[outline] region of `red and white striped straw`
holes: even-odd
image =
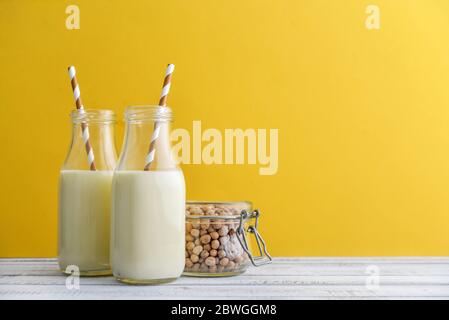
[[[149,170],[152,163],[154,161],[156,149],[155,147],[156,141],[159,136],[160,130],[160,124],[157,120],[154,125],[154,128],[148,153],[146,158],[144,170],[147,171]],[[159,106],[165,107],[168,95],[170,90],[172,74],[175,68],[174,64],[168,64],[165,75],[163,85],[162,91],[159,102]]]
[[[77,82],[76,75],[76,71],[74,66],[70,66],[68,69],[70,79],[76,105],[76,108],[81,112],[79,113],[84,113],[84,108],[81,99],[79,86]],[[94,161],[94,155],[92,147],[89,141],[89,132],[87,124],[83,122],[81,124],[82,132],[82,136],[85,147],[87,153],[88,163],[91,171],[95,171],[96,167]]]

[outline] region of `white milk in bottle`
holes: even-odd
[[[131,283],[153,284],[171,281],[179,277],[183,271],[185,259],[184,239],[185,235],[185,185],[183,173],[177,166],[171,155],[169,136],[169,123],[171,119],[171,110],[167,107],[128,107],[125,113],[127,124],[125,140],[118,166],[114,173],[112,192],[113,196],[112,205],[111,262],[114,276],[121,281]],[[146,164],[150,141],[156,122],[160,129],[155,146],[155,154],[148,171],[144,170]]]
[[[87,110],[83,112],[77,111],[72,112],[73,131],[71,147],[60,174],[59,187],[59,215],[58,246],[58,260],[61,271],[70,274],[77,271],[82,276],[111,274],[110,261],[110,225],[111,203],[111,188],[113,172],[116,161],[116,155],[113,137],[114,112],[107,110]],[[89,134],[89,144],[94,156],[89,158],[86,149],[86,140],[82,136],[86,129]]]
[[[75,265],[84,272],[99,273],[105,272],[110,273],[109,260],[110,219],[112,171],[62,170],[60,174],[60,227],[59,231],[60,237],[60,266],[64,270],[70,265]]]
[[[113,184],[114,195],[113,208],[114,212],[113,249],[112,258],[114,271],[114,275],[118,278],[141,280],[147,280],[170,279],[179,277],[183,270],[185,255],[184,251],[185,199],[185,191],[183,173],[177,169],[172,171],[132,171],[116,172]]]

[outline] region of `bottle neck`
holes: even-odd
[[[75,110],[72,114],[72,137],[69,151],[63,166],[63,170],[115,170],[117,155],[115,147],[114,134],[114,126],[115,122],[114,113],[109,110]]]
[[[143,171],[149,162],[149,153],[153,150],[153,155],[151,158],[150,165],[147,167],[148,171],[154,171],[173,170],[177,169],[177,165],[172,155],[171,148],[170,135],[171,125],[170,121],[163,121],[153,119],[142,121],[127,121],[125,131],[125,138],[122,149],[117,170],[132,170]],[[154,140],[153,145],[151,140]]]

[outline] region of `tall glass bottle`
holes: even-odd
[[[111,274],[109,251],[110,227],[111,187],[113,173],[116,163],[116,152],[114,142],[114,134],[115,114],[109,110],[76,110],[71,113],[72,125],[72,139],[68,154],[60,173],[59,196],[59,255],[59,266],[62,271],[69,274],[75,271],[79,271],[81,275],[104,275]],[[86,140],[88,140],[92,151],[91,160],[95,165],[91,167],[86,149]]]
[[[169,136],[172,113],[169,107],[149,106],[141,107],[128,107],[125,112],[126,124],[125,138],[117,167],[114,173],[113,184],[111,251],[111,263],[114,276],[121,281],[131,283],[144,283],[151,284],[171,281],[179,277],[183,271],[185,256],[184,244],[185,230],[185,185],[183,173],[178,167],[172,156]],[[150,142],[155,127],[159,127],[155,147],[154,159],[146,171],[144,169],[148,163],[148,154]]]

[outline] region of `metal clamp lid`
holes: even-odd
[[[237,229],[237,237],[244,251],[246,252],[250,259],[252,264],[257,267],[263,265],[268,264],[272,262],[272,258],[268,252],[266,246],[265,242],[260,234],[257,229],[260,215],[260,211],[256,209],[250,213],[246,210],[242,210],[240,216],[240,223]],[[246,221],[254,218],[255,220],[254,225],[249,225],[246,231],[250,233],[254,234],[258,248],[259,252],[259,256],[253,256],[250,251],[245,233],[245,227],[244,225]]]

